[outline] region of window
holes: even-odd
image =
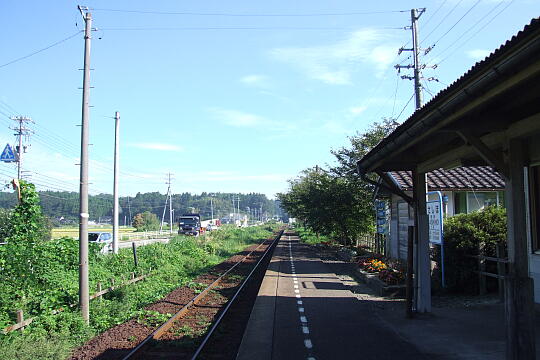
[[[454,213],[456,214],[467,213],[467,209],[466,192],[455,192],[454,195]]]
[[[480,210],[488,206],[495,205],[504,206],[504,192],[500,191],[486,191],[482,192],[474,191],[468,192],[456,192],[454,196],[455,208],[455,214],[465,213],[469,213]]]

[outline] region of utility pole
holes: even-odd
[[[172,191],[173,190],[169,190],[169,226],[170,230],[169,232],[172,236],[173,230],[173,218],[172,199]],[[170,189],[171,179],[171,173],[169,173],[169,181],[168,179],[169,185],[169,189]]]
[[[412,254],[412,265],[412,270],[414,277],[411,283],[407,282],[407,291],[412,294],[409,305],[407,305],[407,316],[411,316],[413,311],[422,312],[427,312],[431,311],[431,280],[429,270],[430,265],[429,252],[429,235],[426,230],[427,226],[426,200],[427,186],[427,181],[426,174],[413,169],[414,205],[414,231],[409,231],[409,236],[412,236],[414,241],[409,239],[408,252]],[[413,64],[395,66],[399,73],[402,68],[413,69],[413,76],[401,75],[402,79],[414,80],[415,109],[419,109],[422,105],[422,86],[421,82],[422,76],[421,72],[426,66],[420,63],[419,56],[420,48],[418,38],[418,20],[425,11],[425,7],[421,9],[411,9],[411,19],[412,49],[400,48],[398,54],[404,51],[413,51]],[[430,48],[425,51],[426,54],[432,49]]]
[[[130,221],[130,225],[131,227],[131,223],[133,219],[132,218],[131,210],[130,201],[130,197],[128,196],[127,198],[128,210]]]
[[[11,117],[11,120],[15,121],[19,124],[15,127],[10,128],[16,131],[15,135],[18,140],[18,144],[16,148],[18,168],[18,179],[20,180],[22,177],[22,161],[23,155],[26,151],[26,146],[23,146],[23,135],[28,141],[28,137],[31,135],[32,131],[28,128],[26,126],[27,123],[33,122],[31,118],[23,116],[19,116],[15,117]]]
[[[118,254],[119,234],[119,200],[118,187],[119,165],[119,141],[120,119],[120,115],[118,111],[115,114],[115,135],[114,158],[114,173],[113,196],[114,200],[113,211],[113,250],[114,254]]]
[[[213,218],[214,220],[213,204],[213,199],[214,198],[210,197],[211,213],[211,224],[213,225],[214,223]]]
[[[419,62],[419,51],[420,51],[418,39],[418,20],[425,11],[425,7],[420,9],[411,9],[411,27],[413,47],[408,49],[401,47],[398,52],[399,55],[404,51],[413,51],[413,64],[403,65],[398,64],[394,66],[400,74],[401,69],[413,69],[413,76],[401,75],[402,79],[414,80],[414,87],[416,103],[416,109],[419,109],[422,105],[422,87],[421,82],[422,76],[421,71],[425,66]]]
[[[168,179],[165,184],[168,184],[168,188],[166,198],[165,205],[163,210],[161,223],[160,228],[160,233],[162,232],[167,205],[168,202],[169,204],[169,208],[170,228],[170,233],[172,233],[172,204],[171,183],[171,178],[172,174],[168,172]]]
[[[88,209],[88,152],[89,130],[89,106],[90,84],[90,61],[92,18],[91,14],[86,7],[77,6],[85,22],[85,37],[83,85],[82,107],[81,146],[80,173],[80,212],[79,235],[79,303],[83,319],[88,325],[89,321],[89,295],[88,272],[88,220],[89,216]]]

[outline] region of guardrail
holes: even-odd
[[[120,234],[120,240],[123,241],[130,242],[128,241],[141,240],[145,240],[157,238],[169,238],[178,234],[175,230],[172,234],[167,231],[168,232],[162,231],[163,232],[155,231],[149,231],[147,232],[136,232],[126,233]]]

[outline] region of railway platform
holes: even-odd
[[[398,357],[402,359],[428,359],[413,345],[406,341],[390,328],[382,325],[371,313],[371,307],[357,298],[316,254],[310,247],[299,242],[298,237],[284,234],[276,248],[262,284],[243,337],[237,360],[306,359],[389,359]]]
[[[365,360],[396,359],[465,360],[505,360],[505,328],[503,303],[494,303],[460,306],[452,303],[434,307],[431,314],[418,314],[413,320],[405,318],[404,304],[400,301],[390,301],[375,295],[371,289],[347,276],[346,263],[321,258],[312,247],[299,243],[298,237],[285,234],[277,246],[261,286],[239,349],[237,360],[255,359],[260,360],[293,359],[321,360],[326,359],[360,359]],[[536,331],[536,343],[540,345],[540,314],[537,308],[535,321]],[[537,358],[540,359],[540,346],[536,346]]]

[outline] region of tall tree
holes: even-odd
[[[326,171],[319,167],[304,170],[298,178],[289,181],[290,188],[288,192],[278,194],[281,205],[292,217],[296,217],[305,222],[310,228],[319,233],[335,237],[345,244],[351,243],[359,234],[370,232],[374,230],[374,214],[372,197],[373,187],[358,176],[356,172],[356,163],[385,137],[397,127],[398,123],[390,119],[385,119],[380,123],[375,123],[364,133],[358,133],[354,136],[349,137],[350,146],[330,151],[336,157],[337,165]]]

